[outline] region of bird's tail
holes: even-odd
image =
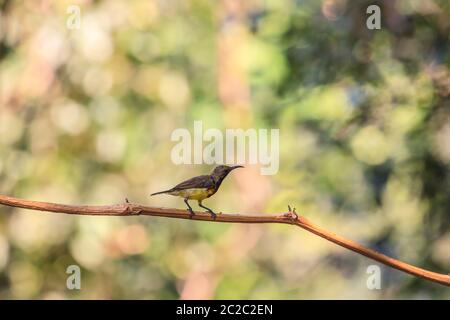
[[[167,193],[171,191],[171,189],[167,189],[169,190],[166,190],[154,193],[149,196],[154,196],[155,195]]]

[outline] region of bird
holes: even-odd
[[[188,208],[191,218],[195,213],[187,200],[197,200],[199,206],[207,210],[211,215],[213,219],[216,219],[216,213],[211,209],[202,204],[203,200],[210,197],[216,193],[227,175],[232,171],[238,168],[244,168],[240,165],[232,166],[220,165],[213,169],[210,175],[203,175],[197,176],[182,182],[170,189],[153,193],[149,196],[153,196],[161,194],[167,194],[184,198],[184,201]]]

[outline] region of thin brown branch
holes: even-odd
[[[78,206],[26,200],[0,195],[0,204],[13,207],[18,207],[33,210],[62,213],[80,215],[103,216],[123,216],[144,215],[183,219],[188,219],[215,222],[242,223],[278,223],[296,225],[331,242],[384,264],[409,274],[448,286],[450,286],[450,275],[442,274],[423,269],[392,258],[363,246],[353,241],[344,238],[318,227],[303,217],[296,214],[294,210],[287,213],[272,215],[252,215],[230,214],[220,214],[214,221],[209,213],[198,212],[191,218],[189,213],[185,210],[150,207],[126,202],[121,204],[102,206]]]

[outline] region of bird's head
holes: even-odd
[[[233,170],[238,168],[242,168],[244,167],[239,165],[235,166],[232,166],[220,165],[216,167],[215,167],[211,175],[218,178],[222,178],[226,176]]]

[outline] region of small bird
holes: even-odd
[[[210,175],[203,175],[194,177],[183,182],[170,189],[151,194],[151,196],[162,194],[167,194],[184,198],[184,201],[192,217],[194,214],[193,208],[189,205],[188,200],[197,200],[199,206],[207,210],[211,215],[214,220],[216,217],[216,213],[211,209],[201,204],[203,200],[210,197],[216,193],[225,177],[233,170],[238,168],[242,168],[244,167],[239,165],[235,166],[218,165]]]

